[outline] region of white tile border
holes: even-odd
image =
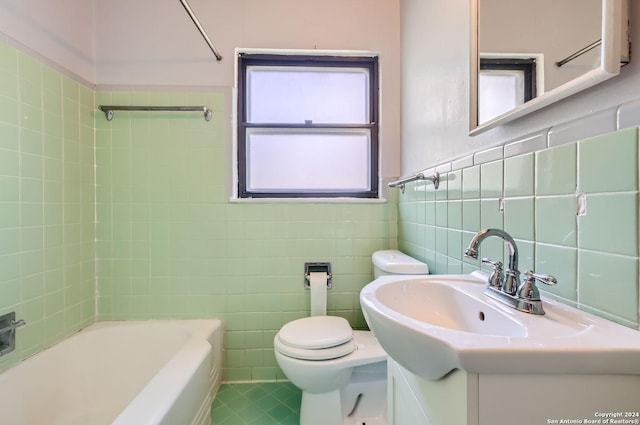
[[[548,128],[537,133],[509,143],[504,146],[504,158],[507,158],[534,152],[548,148]]]
[[[640,126],[640,99],[635,101],[624,103],[618,107],[616,113],[616,119],[617,129],[622,129],[636,126]]]
[[[462,169],[492,161],[542,150],[552,147],[575,142],[584,139],[616,131],[625,128],[640,126],[640,98],[620,105],[577,118],[549,128],[545,128],[526,136],[507,141],[502,145],[489,148],[473,153],[462,156],[452,160],[443,161],[435,166],[429,166],[428,169],[436,169],[442,166],[449,167],[449,171]]]
[[[504,155],[504,146],[498,146],[494,147],[481,151],[474,153],[474,165],[478,165],[498,160],[503,159]]]
[[[574,142],[602,134],[617,131],[616,120],[616,112],[618,107],[603,110],[553,127],[549,130],[548,137],[548,146],[552,147]]]
[[[473,155],[471,154],[452,161],[452,170],[458,170],[466,168],[473,166]]]

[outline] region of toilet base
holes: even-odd
[[[387,358],[386,354],[373,335],[368,331],[357,330],[352,332],[358,349],[346,356],[331,360],[323,361],[302,360],[284,355],[278,349],[278,335],[274,341],[276,361],[292,383],[302,390],[302,399],[300,409],[300,425],[386,425],[386,396]]]

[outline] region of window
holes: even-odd
[[[378,65],[376,57],[280,55],[244,53],[238,57],[238,102],[237,143],[238,197],[243,198],[345,197],[374,198],[378,196]]]
[[[478,120],[480,124],[484,123],[536,97],[536,60],[532,58],[523,59],[515,58],[481,58],[478,89],[479,115]]]

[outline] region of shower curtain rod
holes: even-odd
[[[603,40],[600,39],[579,50],[565,58],[555,63],[556,67],[561,67],[567,63],[586,53],[591,50],[601,45]]]
[[[194,13],[187,1],[188,0],[179,0],[186,11],[199,31],[216,58],[217,61],[222,61],[222,56],[215,47],[197,18]]]

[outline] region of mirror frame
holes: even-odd
[[[602,0],[602,37],[600,66],[517,107],[482,124],[478,124],[478,91],[479,61],[480,53],[478,48],[479,32],[479,4],[480,0],[470,0],[471,17],[470,24],[470,103],[469,107],[470,125],[469,135],[474,136],[519,118],[556,102],[615,76],[620,73],[621,62],[628,61],[627,52],[623,52],[623,44],[626,40],[628,46],[627,32],[628,24],[628,0]]]

